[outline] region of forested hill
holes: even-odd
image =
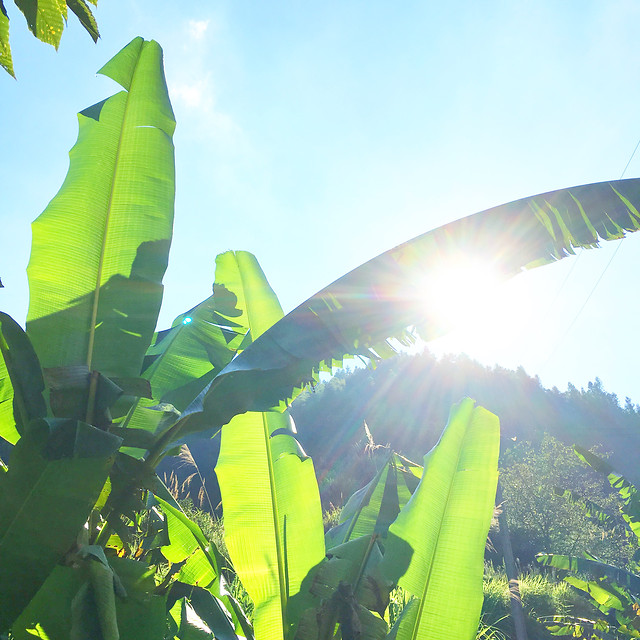
[[[363,421],[367,424],[377,444],[390,444],[392,448],[417,461],[435,444],[446,421],[451,405],[467,395],[499,416],[501,421],[503,449],[515,440],[538,441],[546,431],[569,445],[578,442],[590,447],[598,443],[612,453],[611,461],[619,471],[638,482],[637,456],[640,451],[640,407],[627,398],[622,407],[616,395],[605,391],[599,378],[580,391],[570,383],[566,392],[542,387],[538,378],[532,378],[521,368],[515,371],[498,367],[488,368],[464,356],[447,356],[439,359],[427,352],[417,355],[401,355],[382,362],[374,369],[357,369],[351,372],[341,371],[329,381],[320,385],[312,392],[306,392],[293,403],[292,410],[301,441],[321,471],[328,469],[346,452],[345,446],[364,440]]]

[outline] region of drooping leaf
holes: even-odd
[[[100,36],[97,23],[90,8],[84,0],[66,0],[67,6],[77,17],[82,25],[96,43]]]
[[[95,634],[88,637],[99,638],[100,630],[97,607],[81,569],[58,565],[14,624],[11,631],[15,640],[32,640],[37,632],[44,633],[46,638],[72,638],[72,611],[70,605],[83,585],[87,585],[85,589],[83,606],[85,614],[80,622],[93,625]],[[123,593],[115,599],[115,611],[121,640],[157,640],[164,637],[166,622],[166,596],[155,594],[154,570],[141,561],[111,557],[107,562],[122,585]]]
[[[15,4],[19,7],[25,17],[29,29],[35,37],[43,42],[53,45],[57,50],[68,16],[68,8],[77,16],[81,24],[95,42],[99,36],[96,20],[85,0],[15,0]],[[15,78],[9,40],[9,20],[3,0],[0,0],[0,65],[11,75]],[[93,5],[97,5],[97,0],[89,0]]]
[[[12,77],[15,77],[9,39],[9,19],[3,0],[0,0],[0,66],[6,70]],[[2,285],[0,280],[0,282],[0,288]]]
[[[99,496],[121,439],[81,422],[55,419],[34,420],[12,451],[8,472],[0,475],[0,612],[0,630],[8,629],[75,541]]]
[[[424,457],[424,472],[419,486],[390,529],[381,568],[382,573],[415,596],[417,602],[405,614],[395,633],[398,640],[409,638],[416,640],[469,640],[475,637],[481,610],[484,548],[493,511],[497,481],[497,466],[499,443],[499,423],[497,417],[480,407],[475,408],[472,400],[466,399],[452,408],[448,424],[438,444]]]
[[[640,539],[640,495],[635,485],[624,476],[615,471],[613,466],[606,460],[603,459],[584,448],[577,445],[574,448],[576,455],[595,470],[607,476],[609,483],[619,494],[622,500],[621,510],[623,517],[635,535]],[[623,460],[625,456],[618,456],[617,461]]]
[[[394,337],[406,338],[406,327],[417,326],[424,340],[433,339],[448,329],[427,312],[420,283],[436,267],[461,255],[474,256],[509,278],[521,271],[556,261],[574,253],[576,247],[596,247],[599,241],[616,239],[640,228],[640,178],[578,186],[521,199],[447,224],[396,247],[359,267],[311,297],[279,322],[232,361],[210,386],[204,399],[203,412],[190,415],[187,430],[197,431],[225,424],[237,413],[247,410],[265,410],[292,396],[293,389],[311,379],[315,368],[323,361],[339,360],[345,354],[376,357],[372,349],[384,350],[386,339]]]
[[[237,282],[236,258],[234,252],[227,252],[216,257],[216,272],[212,295],[192,309],[178,316],[170,329],[157,333],[145,356],[143,376],[151,383],[152,399],[138,399],[124,421],[123,426],[151,431],[156,430],[163,417],[157,407],[167,405],[174,407],[178,412],[182,412],[231,360],[242,346],[248,331],[247,321],[232,290]],[[247,252],[236,252],[240,256]]]
[[[0,435],[14,445],[31,419],[43,418],[48,411],[43,396],[44,382],[38,359],[27,336],[19,325],[7,314],[0,312]]]
[[[618,585],[602,581],[597,581],[585,580],[569,574],[564,580],[576,588],[581,590],[588,594],[595,602],[600,610],[606,613],[611,609],[622,612],[630,605],[630,597]]]
[[[640,596],[640,577],[630,572],[612,565],[591,559],[557,554],[537,554],[536,559],[540,564],[572,572],[586,573],[596,578],[600,579],[604,578],[614,582],[636,595]]]
[[[371,481],[364,487],[354,493],[347,502],[341,512],[338,525],[328,531],[325,537],[326,545],[328,549],[359,537],[375,535],[386,537],[390,525],[410,498],[418,485],[422,470],[420,466],[393,452]]]
[[[67,5],[65,0],[14,0],[16,4],[24,14],[29,28],[35,37],[44,42],[58,48],[65,22],[67,18]]]
[[[70,169],[61,190],[33,225],[33,246],[28,271],[31,292],[27,330],[44,367],[85,365],[108,376],[135,377],[139,375],[145,351],[151,341],[162,297],[161,281],[166,267],[172,227],[174,190],[174,168],[172,136],[175,124],[162,69],[162,51],[157,43],[136,38],[99,71],[123,85],[126,90],[79,113],[80,134],[71,152]]]
[[[221,449],[216,469],[224,508],[225,538],[234,568],[254,604],[254,624],[256,639],[285,638],[304,608],[302,603],[295,607],[291,604],[307,574],[324,556],[323,529],[319,494],[312,461],[304,453],[295,439],[287,417],[280,413],[266,412],[240,415],[224,428],[221,437]],[[236,253],[236,261],[228,261],[229,277],[225,279],[228,289],[237,299],[237,308],[243,312],[236,322],[247,325],[254,340],[282,316],[281,306],[252,255]]]
[[[601,506],[586,498],[574,491],[566,489],[564,490],[558,487],[553,489],[555,494],[562,497],[569,502],[580,505],[583,509],[586,515],[604,529],[615,529],[616,523],[612,515],[606,512]]]

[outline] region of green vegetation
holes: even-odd
[[[254,255],[239,250],[218,255],[212,296],[177,317],[170,329],[156,330],[172,230],[174,185],[173,114],[166,90],[160,46],[137,37],[100,70],[124,90],[78,114],[80,131],[65,184],[33,226],[33,246],[28,271],[31,294],[26,332],[6,315],[0,315],[0,435],[13,446],[7,467],[0,470],[0,633],[6,638],[92,639],[253,638],[268,640],[470,639],[476,637],[481,611],[484,549],[495,501],[500,433],[498,418],[466,397],[452,407],[440,440],[424,457],[422,468],[390,450],[370,483],[350,498],[326,538],[313,463],[301,446],[285,408],[304,386],[350,355],[377,361],[394,353],[394,344],[432,338],[447,329],[429,317],[411,282],[418,274],[463,251],[481,254],[506,276],[565,257],[577,246],[595,246],[599,239],[615,239],[640,227],[640,180],[581,186],[525,199],[443,226],[379,256],[325,288],[285,317]],[[223,504],[225,551],[213,543],[221,531],[215,523],[206,536],[194,519],[206,522],[198,512],[187,514],[155,473],[160,461],[176,454],[192,434],[221,435],[217,472]],[[396,599],[390,629],[389,597],[398,586],[411,596],[400,610]],[[252,600],[251,616],[233,594]],[[517,228],[510,239],[502,231]]]
[[[97,0],[14,0],[15,4],[24,15],[29,29],[38,40],[58,48],[61,39],[62,33],[67,21],[69,11],[75,14],[80,23],[95,42],[99,37],[98,26],[88,3],[97,5]],[[4,0],[0,0],[0,65],[6,72],[15,77],[9,38],[10,21]]]

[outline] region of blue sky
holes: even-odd
[[[28,260],[31,222],[59,189],[69,164],[67,153],[77,137],[76,112],[117,91],[115,83],[94,73],[135,35],[156,39],[164,48],[167,79],[178,124],[175,137],[177,170],[176,224],[161,321],[163,325],[210,293],[215,255],[230,248],[254,252],[287,311],[353,267],[395,245],[443,223],[516,198],[571,185],[619,178],[640,136],[640,52],[636,44],[640,7],[636,2],[383,2],[168,2],[164,0],[101,0],[96,12],[102,35],[98,45],[71,19],[58,52],[28,35],[21,14],[11,5],[13,55],[19,81],[0,75],[1,144],[0,275],[6,288],[0,291],[0,307],[24,322],[28,296],[25,269]],[[599,375],[607,389],[640,402],[640,377],[635,373],[640,351],[635,335],[640,308],[636,282],[640,259],[640,238],[626,238],[587,305],[580,311],[615,249],[614,245],[517,277],[491,311],[470,309],[468,326],[433,346],[439,352],[463,349],[484,362],[523,368],[564,390],[569,380],[580,386]],[[626,171],[626,178],[640,173],[640,152]]]

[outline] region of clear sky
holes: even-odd
[[[0,203],[0,308],[24,322],[28,295],[25,272],[30,246],[29,225],[59,189],[68,167],[68,152],[77,135],[76,112],[118,91],[115,83],[94,73],[137,34],[157,41],[164,47],[166,75],[178,125],[175,137],[177,170],[176,222],[161,325],[210,294],[215,254],[232,248],[254,252],[287,311],[353,267],[397,244],[441,224],[506,201],[562,187],[619,178],[640,137],[640,50],[637,43],[640,4],[633,1],[401,2],[379,0],[304,2],[101,0],[95,13],[103,36],[96,46],[72,16],[57,53],[28,34],[21,13],[9,2],[16,81],[0,74],[0,169],[2,192]],[[619,243],[516,277],[492,312],[475,307],[468,310],[468,327],[433,345],[438,352],[464,350],[484,363],[523,368],[563,390],[569,380],[582,387],[598,375],[608,390],[640,402],[637,277],[640,266],[640,236],[626,239],[590,299],[589,295]],[[640,151],[624,174],[631,178],[640,174]]]

